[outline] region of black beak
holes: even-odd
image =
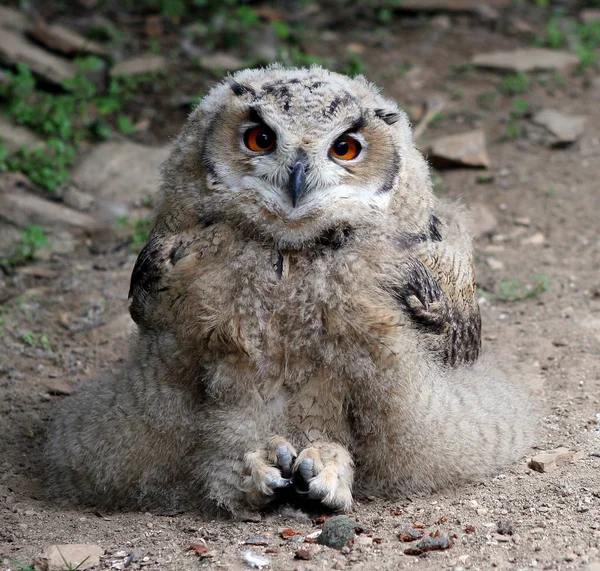
[[[306,172],[305,174],[306,165],[304,161],[298,160],[295,164],[289,178],[288,189],[290,193],[293,207],[296,207],[301,197],[304,193],[306,189]]]

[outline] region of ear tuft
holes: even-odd
[[[380,118],[389,125],[393,125],[400,120],[400,114],[395,112],[389,112],[384,109],[375,109],[374,114]]]

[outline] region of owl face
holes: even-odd
[[[296,248],[318,239],[320,235],[335,228],[351,228],[369,223],[384,216],[399,185],[403,166],[403,154],[414,152],[408,120],[395,104],[382,98],[373,87],[362,78],[353,79],[318,68],[304,69],[273,68],[243,71],[234,75],[211,91],[192,116],[191,124],[201,127],[193,132],[201,149],[200,160],[206,183],[201,207],[211,217],[226,215],[233,222],[251,232],[274,239],[281,247]]]

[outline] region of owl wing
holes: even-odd
[[[139,254],[132,272],[128,297],[129,301],[129,311],[132,318],[138,325],[148,328],[160,328],[165,319],[160,300],[160,293],[165,290],[165,279],[178,261],[188,253],[198,239],[193,233],[188,232],[172,235],[163,235],[155,231],[150,236],[148,241]]]
[[[420,246],[413,251],[407,262],[406,282],[397,291],[397,297],[408,315],[429,337],[433,337],[436,350],[441,352],[442,359],[446,364],[453,366],[476,361],[479,355],[481,346],[481,318],[476,296],[475,274],[470,240],[461,228],[452,228],[451,224],[446,224],[433,217],[434,221],[430,235]]]

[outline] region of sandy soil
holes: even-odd
[[[547,107],[587,117],[585,133],[577,144],[565,149],[548,149],[538,129],[525,119],[517,121],[525,134],[515,141],[503,137],[513,98],[499,93],[500,75],[469,69],[459,74],[451,68],[477,52],[532,44],[475,24],[469,19],[453,18],[447,28],[444,21],[395,28],[382,39],[368,32],[344,36],[343,41],[361,43],[368,77],[383,86],[385,94],[409,106],[437,94],[450,101],[442,119],[428,129],[422,141],[480,126],[486,131],[493,181],[478,183],[479,172],[465,169],[438,172],[438,194],[485,205],[497,220],[497,228],[476,240],[477,271],[481,287],[485,351],[496,354],[503,367],[533,394],[541,411],[536,453],[562,446],[586,453],[584,458],[543,475],[528,468],[525,458],[508,471],[486,481],[429,496],[357,503],[349,514],[367,530],[346,554],[322,547],[307,562],[293,557],[302,544],[281,538],[282,528],[292,528],[306,535],[319,528],[309,517],[287,513],[265,516],[261,522],[234,523],[208,520],[190,513],[170,517],[135,513],[102,513],[87,509],[61,510],[45,500],[39,452],[54,405],[82,380],[119,366],[125,355],[127,289],[135,254],[125,248],[98,255],[83,242],[73,254],[30,265],[12,277],[4,276],[0,290],[3,324],[0,328],[0,557],[3,569],[18,569],[12,558],[28,565],[44,546],[56,543],[94,543],[106,550],[100,568],[124,561],[113,553],[135,551],[140,559],[127,568],[168,569],[247,568],[240,553],[248,550],[268,556],[272,569],[461,569],[580,569],[600,561],[600,193],[600,140],[596,126],[600,124],[600,83],[594,73],[569,75],[566,85],[556,84],[551,73],[541,74],[546,84],[535,81],[523,97],[534,111]],[[452,534],[454,543],[450,549],[417,557],[403,554],[407,546],[396,538],[400,526],[423,523],[425,533]],[[550,290],[520,301],[504,302],[496,298],[502,283],[516,279],[532,285],[537,274],[550,277]],[[22,340],[27,331],[47,335],[51,346],[29,345]],[[215,553],[204,559],[188,549],[189,542],[204,543]],[[241,545],[248,537],[265,536],[268,546]],[[412,67],[404,76],[394,72],[410,60]],[[322,51],[336,48],[323,40]]]

